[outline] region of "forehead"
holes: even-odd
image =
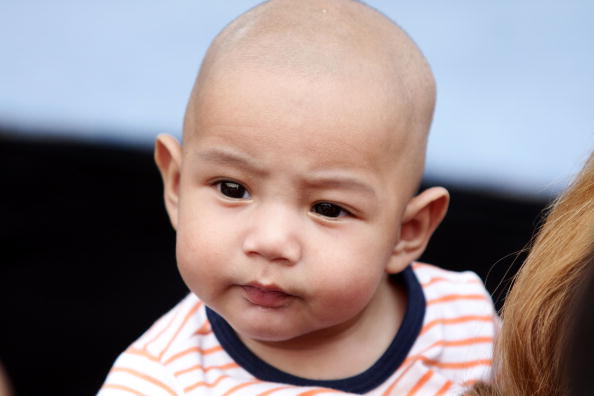
[[[331,153],[347,156],[355,153],[362,154],[367,165],[382,167],[392,164],[404,155],[410,139],[407,133],[408,115],[396,96],[389,93],[382,83],[361,76],[350,78],[331,78],[275,73],[268,70],[243,70],[231,72],[220,73],[203,82],[195,98],[188,107],[187,122],[184,129],[186,143],[197,142],[214,135],[233,141],[247,140],[246,144],[263,143],[272,151],[283,146],[289,147],[294,154],[317,153],[320,159],[329,158]]]

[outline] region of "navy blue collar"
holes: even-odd
[[[387,349],[383,354],[370,368],[359,374],[347,378],[332,380],[314,380],[295,376],[280,370],[263,361],[248,349],[238,337],[229,324],[219,315],[206,306],[206,312],[215,335],[226,352],[242,367],[255,377],[263,381],[283,383],[300,386],[313,386],[329,388],[352,393],[362,394],[376,388],[382,384],[397,370],[408,355],[422,327],[426,306],[423,291],[410,265],[403,272],[391,276],[393,281],[404,284],[407,294],[407,305],[401,326]]]

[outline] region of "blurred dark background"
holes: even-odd
[[[99,388],[115,358],[160,316],[175,304],[187,291],[177,273],[174,257],[174,234],[166,216],[162,200],[161,181],[149,149],[62,140],[45,141],[17,138],[4,130],[0,135],[0,157],[2,173],[2,263],[0,277],[2,332],[0,339],[0,357],[18,395],[58,394],[63,395],[94,394]],[[523,257],[517,254],[529,241],[546,203],[543,199],[521,199],[447,186],[451,192],[452,200],[448,216],[433,238],[423,260],[454,270],[471,269],[480,275],[500,307],[509,280]],[[440,184],[438,179],[425,184]]]

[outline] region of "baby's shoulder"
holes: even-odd
[[[413,269],[422,288],[426,304],[425,314],[422,326],[408,358],[421,372],[430,372],[434,374],[432,379],[441,376],[448,382],[459,385],[456,389],[457,394],[462,393],[462,387],[477,381],[484,381],[489,378],[492,361],[493,342],[499,327],[499,321],[491,297],[480,278],[472,271],[457,272],[445,270],[434,266],[422,263],[413,263]]]
[[[205,351],[209,351],[207,343],[214,343],[212,334],[204,306],[194,295],[190,294],[153,324],[150,328],[117,358],[104,383],[98,395],[108,395],[126,393],[158,395],[185,394],[185,382],[180,382],[178,377],[186,371],[190,371],[200,363]],[[220,348],[217,343],[213,348]]]
[[[422,289],[426,302],[426,313],[425,322],[454,323],[488,322],[492,324],[498,320],[492,299],[478,275],[471,271],[456,272],[447,270],[428,264],[417,262],[413,264],[413,269]]]
[[[446,297],[447,293],[453,293],[459,297],[457,299],[452,296],[444,301],[454,301],[462,299],[471,299],[482,300],[486,298],[491,304],[491,298],[482,281],[478,275],[471,271],[463,271],[461,272],[446,270],[430,264],[419,262],[412,263],[413,270],[421,286],[429,303],[433,298],[442,297]],[[468,298],[462,298],[460,294],[467,294]],[[471,295],[477,295],[472,298]],[[438,303],[436,301],[431,303]]]
[[[158,356],[162,358],[169,354],[184,347],[188,340],[192,339],[192,342],[196,343],[196,336],[210,333],[210,327],[203,304],[194,294],[190,293],[173,308],[159,319],[140,337],[132,344],[132,348],[141,349],[154,356]]]

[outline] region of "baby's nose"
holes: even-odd
[[[302,248],[299,238],[299,221],[295,213],[288,208],[285,208],[279,205],[266,208],[260,208],[256,216],[254,217],[252,226],[247,234],[243,243],[243,249],[245,254],[249,256],[261,256],[267,260],[282,263],[288,265],[293,265],[301,260]]]

